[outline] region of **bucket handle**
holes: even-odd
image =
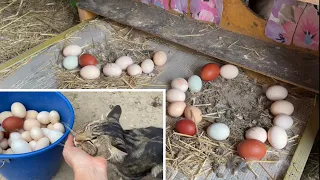
[[[2,164],[0,167],[1,168],[5,165],[5,161],[3,159]]]
[[[6,162],[9,163],[10,163],[10,160],[8,159],[2,159],[2,164],[0,166],[1,169],[5,164]],[[0,160],[1,160],[1,159],[0,158]]]

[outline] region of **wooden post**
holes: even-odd
[[[79,18],[81,22],[84,21],[93,19],[97,16],[96,14],[86,10],[79,8],[78,7]]]

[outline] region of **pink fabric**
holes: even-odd
[[[219,3],[216,2],[220,0],[207,0],[209,1],[201,0],[190,0],[190,9],[192,17],[198,20],[206,21],[211,22],[215,22],[213,23],[219,24],[220,20],[220,17],[219,8],[222,12],[222,3]],[[216,5],[219,4],[219,6]],[[220,5],[220,4],[221,4],[221,8]]]
[[[177,11],[177,12],[185,14],[188,13],[188,0],[171,0],[170,6],[172,10]]]

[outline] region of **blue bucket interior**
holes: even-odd
[[[54,143],[40,150],[28,153],[20,154],[0,154],[0,164],[4,159],[5,163],[4,166],[0,169],[0,173],[9,180],[25,180],[23,179],[42,180],[51,179],[58,171],[63,160],[62,154],[63,146],[61,146],[65,141],[70,132],[69,128],[72,129],[74,122],[74,111],[71,104],[65,96],[58,92],[0,92],[0,112],[5,111],[10,111],[11,105],[15,102],[19,102],[23,104],[27,110],[46,111],[56,110],[60,115],[61,121],[64,125],[68,125],[69,127],[61,138]]]

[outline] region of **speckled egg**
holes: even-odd
[[[115,62],[115,64],[116,64],[123,70],[127,69],[127,67],[133,64],[133,61],[131,57],[127,56],[121,56],[123,57],[119,57]]]
[[[63,50],[63,55],[66,56],[79,56],[81,54],[82,50],[80,46],[76,45],[70,45],[66,46]]]
[[[166,94],[166,97],[167,101],[172,103],[175,102],[181,102],[185,101],[186,96],[184,92],[178,89],[169,89]]]
[[[94,65],[88,65],[84,67],[80,70],[80,74],[82,78],[90,80],[91,79],[96,79],[100,77],[100,72],[99,68]]]
[[[154,63],[151,59],[148,59],[144,60],[141,64],[142,72],[147,74],[152,72],[154,69]]]
[[[108,63],[104,66],[103,71],[104,75],[111,77],[120,77],[122,73],[122,70],[117,64],[113,63]]]
[[[194,92],[198,92],[201,91],[202,85],[202,81],[200,77],[196,75],[191,76],[188,80],[188,83],[190,91]]]
[[[174,79],[173,79],[171,83],[171,87],[174,89],[179,89],[184,92],[186,92],[188,89],[188,82],[183,78],[176,78]]]
[[[68,70],[72,70],[78,67],[78,57],[76,56],[67,56],[63,61],[63,67]]]

